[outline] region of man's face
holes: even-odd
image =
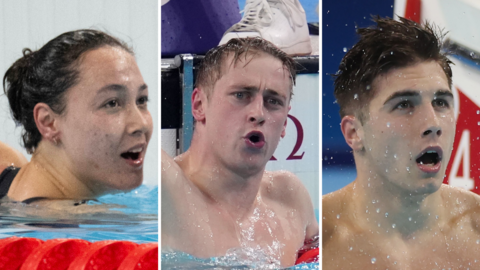
[[[447,78],[440,65],[434,61],[427,61],[418,63],[407,67],[394,69],[385,74],[378,76],[372,84],[375,94],[370,104],[366,122],[362,128],[363,145],[365,149],[365,157],[370,168],[370,178],[377,177],[412,194],[424,194],[436,191],[442,183],[453,145],[455,131],[454,108],[453,96],[448,84]]]
[[[211,144],[212,153],[227,167],[240,169],[246,171],[262,169],[273,154],[278,144],[280,137],[284,137],[289,106],[291,81],[288,71],[284,69],[281,61],[267,54],[261,53],[248,53],[246,60],[243,54],[235,64],[231,64],[233,56],[227,57],[224,61],[222,69],[222,76],[215,84],[205,107],[205,123],[207,135]]]

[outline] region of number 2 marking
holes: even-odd
[[[302,159],[305,153],[306,152],[302,152],[300,155],[296,155],[301,146],[303,142],[304,134],[303,128],[299,120],[293,116],[288,114],[287,116],[292,120],[296,128],[297,132],[297,139],[294,147],[292,151],[286,160],[298,160]],[[273,155],[270,159],[271,160],[277,160]]]

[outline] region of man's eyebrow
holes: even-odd
[[[434,96],[437,98],[438,97],[449,97],[453,99],[454,97],[452,92],[448,90],[440,90],[436,92],[435,92]]]
[[[273,95],[273,96],[277,96],[281,97],[286,98],[286,96],[273,89],[265,89],[266,94]]]
[[[402,98],[415,97],[420,96],[420,93],[418,91],[410,90],[406,90],[402,91],[396,92],[389,96],[384,103],[384,105],[390,101],[397,98]]]
[[[244,85],[245,86],[240,86],[240,88],[249,92],[259,92],[259,90],[256,86],[252,86]]]

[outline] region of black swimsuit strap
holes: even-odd
[[[21,168],[11,166],[6,168],[5,169],[0,175],[0,198],[2,198],[6,196],[13,181],[20,169]]]

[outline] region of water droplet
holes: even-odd
[[[347,52],[347,48],[345,46],[343,49],[343,52]]]
[[[370,90],[371,88],[370,84],[369,86],[368,84],[366,87],[366,90]],[[478,113],[480,111],[477,111],[477,115]]]
[[[395,228],[396,226],[396,224],[394,222],[392,225],[392,228]]]
[[[409,173],[410,169],[409,166],[408,168],[407,166],[406,169]]]
[[[340,217],[340,215],[338,213],[336,217],[338,220]]]
[[[353,249],[353,247],[349,247],[349,251],[352,251]]]
[[[358,100],[358,94],[354,94],[354,99]]]
[[[387,122],[386,126],[389,127],[390,127],[390,122]]]
[[[476,242],[476,244],[480,244],[480,239],[477,239]]]
[[[408,220],[411,221],[412,221],[412,217],[408,217]]]
[[[372,258],[371,261],[372,264],[375,264],[376,262],[376,258]]]
[[[380,213],[380,208],[377,208],[376,211],[376,213]]]
[[[385,217],[389,217],[387,216],[389,215],[387,211],[385,214]]]
[[[440,217],[437,215],[434,217],[437,219]]]

